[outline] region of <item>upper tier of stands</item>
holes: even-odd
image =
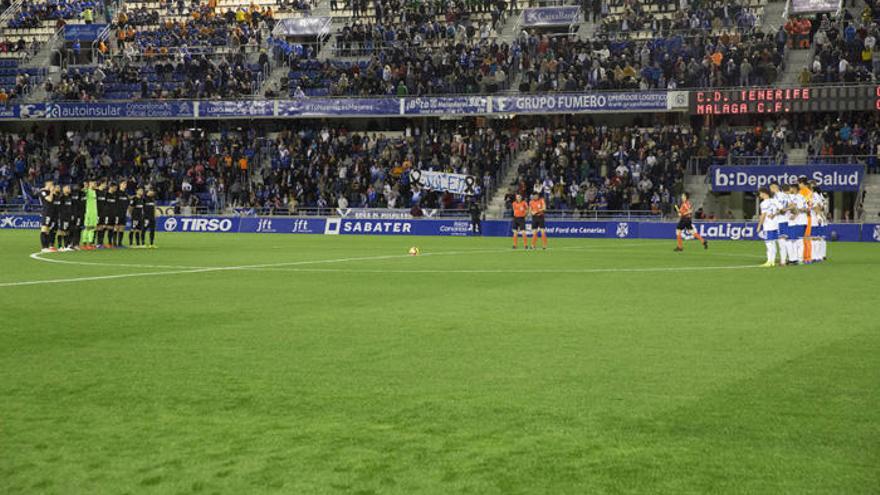
[[[611,37],[649,40],[658,35],[680,32],[700,32],[717,35],[738,30],[749,30],[761,24],[767,0],[744,0],[740,1],[718,0],[698,0],[681,2],[674,0],[655,0],[651,1],[633,0],[610,0],[602,6],[603,11],[598,31]]]
[[[436,0],[419,2],[399,0],[340,1],[320,0],[127,0],[110,7],[94,0],[30,0],[13,4],[3,15],[0,36],[21,38],[0,46],[0,56],[25,58],[63,24],[111,20],[111,31],[102,54],[68,59],[71,64],[88,65],[79,72],[93,74],[100,64],[104,77],[97,91],[83,91],[69,79],[50,86],[54,98],[164,98],[196,94],[230,97],[259,94],[303,96],[345,96],[491,93],[511,89],[526,92],[709,87],[774,84],[782,70],[787,32],[762,32],[760,25],[766,0],[729,1],[611,0],[602,2],[596,35],[559,36],[533,29],[518,30],[518,12],[534,3],[527,0]],[[310,15],[317,10],[334,18],[335,31],[327,46],[273,38],[272,29],[280,19]],[[820,53],[822,68],[812,81],[829,81],[828,66],[846,58],[855,67],[866,65],[863,52],[872,38],[856,32],[860,47],[850,46],[847,31],[829,44],[836,48]],[[285,62],[283,85],[264,92],[263,82],[270,79],[273,59]],[[212,89],[229,87],[228,78],[233,79],[234,91]],[[276,56],[260,56],[263,51]]]

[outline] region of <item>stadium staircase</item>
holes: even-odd
[[[489,202],[486,208],[486,218],[495,219],[500,219],[504,217],[506,207],[505,200],[506,195],[513,189],[512,186],[517,182],[520,165],[532,157],[532,150],[527,150],[519,153],[505,171],[501,181],[498,187]]]
[[[864,190],[865,194],[862,206],[864,216],[860,220],[867,222],[880,222],[880,175],[876,174],[866,175]]]
[[[785,16],[785,8],[787,1],[769,1],[764,7],[764,14],[761,25],[765,32],[771,29],[775,32],[780,26],[784,25],[787,19]]]
[[[790,86],[799,84],[798,79],[800,73],[804,67],[809,67],[813,60],[814,56],[814,48],[808,49],[789,49],[786,54],[785,61],[785,68],[782,76],[778,81],[777,86]]]
[[[716,197],[710,193],[706,175],[695,175],[687,174],[684,179],[684,190],[689,193],[691,201],[695,208],[703,208],[704,212],[709,213],[716,202]]]
[[[58,33],[43,44],[39,51],[24,64],[22,68],[46,68],[46,74],[45,79],[39,84],[33,85],[31,91],[26,99],[31,102],[39,102],[48,100],[48,95],[45,89],[45,84],[46,80],[50,80],[54,84],[60,81],[60,68],[56,65],[52,65],[52,54],[57,53],[64,43],[63,34],[59,31]]]
[[[798,85],[798,76],[802,69],[811,65],[815,54],[815,50],[813,46],[809,49],[789,49],[786,54],[785,61],[785,70],[783,76],[776,85],[781,86]],[[764,26],[773,28],[774,30],[778,28],[780,24],[784,24],[787,19],[783,17],[785,2],[770,2],[765,9],[765,14]],[[844,2],[844,6],[854,19],[860,19],[862,12],[866,5],[863,0],[856,0],[853,2]]]
[[[791,147],[786,149],[786,163],[789,165],[803,165],[807,164],[808,153],[806,147],[801,147],[797,148]]]
[[[289,68],[282,63],[273,63],[270,73],[264,80],[261,87],[258,91],[258,95],[264,95],[269,88],[274,88],[280,92],[280,89],[282,85],[282,79],[288,76]]]
[[[711,192],[707,175],[686,174],[684,180],[684,190],[688,192],[692,203],[696,209],[702,208],[705,215],[716,218],[744,218],[744,214],[742,208],[742,201],[743,193],[715,194]]]

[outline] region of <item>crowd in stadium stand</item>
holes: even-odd
[[[510,44],[497,42],[496,30],[512,5],[504,0],[409,2],[400,0],[332,2],[331,9],[350,9],[354,17],[335,35],[336,54],[369,56],[358,61],[316,60],[320,46],[303,45],[271,37],[275,9],[310,9],[310,2],[282,2],[267,6],[217,7],[216,2],[197,0],[191,3],[166,1],[159,9],[148,9],[145,5],[123,6],[116,15],[115,56],[99,56],[97,68],[71,69],[59,83],[49,83],[50,96],[55,99],[91,100],[101,98],[235,97],[254,94],[261,73],[268,76],[268,63],[250,64],[242,60],[219,60],[212,52],[237,53],[241,48],[266,49],[290,68],[287,79],[264,90],[265,96],[348,96],[494,93],[508,89],[518,79],[521,92],[574,91],[589,89],[663,89],[773,84],[779,78],[788,32],[782,29],[771,34],[753,30],[754,16],[750,8],[727,2],[692,2],[688,4],[664,0],[649,4],[665,15],[653,16],[641,2],[585,0],[584,7],[593,13],[622,5],[624,12],[604,16],[599,37],[584,39],[524,32]],[[663,34],[644,41],[605,34],[647,28]],[[49,3],[53,9],[93,5],[89,2]],[[656,16],[649,26],[641,21]]]
[[[123,50],[131,44],[131,48],[148,56],[154,54],[163,54],[180,47],[212,47],[227,46],[234,50],[241,46],[248,45],[258,46],[268,37],[274,23],[273,13],[271,7],[261,8],[253,5],[250,9],[241,8],[220,13],[216,12],[214,8],[206,5],[193,9],[188,20],[184,22],[175,22],[168,18],[155,29],[139,29],[137,25],[130,22],[126,19],[119,19],[119,23],[126,22],[125,27],[117,30],[117,42]]]
[[[713,133],[701,146],[697,152],[698,156],[711,156],[711,162],[717,164],[736,163],[739,158],[749,159],[753,163],[762,161],[768,164],[785,163],[786,157],[784,150],[786,142],[796,142],[796,138],[791,131],[787,122],[783,119],[777,122],[770,120],[760,123],[744,130],[726,127],[716,128]]]
[[[747,31],[755,27],[758,20],[753,12],[740,2],[724,1],[701,1],[681,2],[674,0],[661,0],[650,2],[623,0],[617,1],[602,2],[599,6],[600,33],[620,37],[636,31],[649,31],[656,34],[667,35],[674,32],[706,32],[726,30],[730,31],[734,30]],[[624,6],[623,13],[609,15],[609,6]],[[648,11],[646,5],[656,5],[658,10]],[[597,7],[593,6],[589,11],[595,12]]]
[[[508,79],[510,49],[509,45],[492,43],[481,45],[466,45],[448,46],[431,50],[410,48],[386,50],[372,56],[368,62],[312,62],[304,66],[305,70],[292,70],[291,87],[299,86],[311,96],[308,90],[324,88],[331,95],[413,95],[463,93],[492,93],[507,87]]]
[[[230,206],[263,208],[289,211],[298,207],[387,207],[446,208],[463,207],[460,198],[420,190],[410,182],[408,171],[413,168],[441,170],[478,176],[483,187],[491,186],[504,162],[517,147],[516,132],[502,127],[476,128],[449,124],[434,127],[424,133],[418,127],[401,134],[351,132],[342,127],[322,127],[306,126],[269,135],[252,129],[210,134],[184,127],[163,133],[140,131],[69,132],[56,137],[41,129],[22,135],[7,133],[0,137],[0,171],[3,187],[0,191],[0,202],[9,202],[19,194],[20,179],[32,188],[48,178],[60,183],[77,182],[90,177],[125,177],[155,186],[161,200],[172,201],[179,206],[201,206],[220,209]]]
[[[61,22],[71,19],[82,19],[88,23],[94,22],[95,11],[101,7],[104,3],[91,0],[60,0],[32,1],[28,0],[22,3],[18,12],[6,24],[11,28],[30,28],[41,27],[43,21],[52,20]]]
[[[216,2],[167,2],[164,8],[169,14],[186,16],[186,21],[177,21],[175,17],[162,18],[158,10],[141,5],[133,8],[124,7],[115,18],[117,55],[109,56],[107,47],[102,41],[98,46],[99,55],[92,66],[71,67],[63,71],[58,82],[47,81],[45,86],[50,99],[89,101],[98,99],[159,98],[233,98],[255,94],[259,84],[259,74],[268,71],[269,58],[264,48],[258,63],[250,63],[246,56],[267,45],[275,22],[271,6],[250,5],[223,10],[216,7]],[[308,3],[281,3],[284,8],[306,8]],[[72,64],[81,59],[77,55]]]
[[[374,1],[374,16],[364,22],[359,21],[359,15],[355,15],[356,20],[345,25],[337,36],[336,44],[341,54],[358,53],[367,53],[390,46],[406,47],[439,46],[479,41],[486,42],[497,37],[497,29],[507,7],[504,1],[493,1],[471,2],[443,0],[432,2],[403,2],[397,0]]]
[[[847,10],[842,19],[832,19],[825,13],[821,17],[812,40],[815,55],[809,66],[802,68],[798,80],[802,84],[869,82],[880,76],[880,47],[876,47],[880,31],[873,21],[870,9],[866,8],[865,17],[861,19],[854,19]],[[804,32],[795,39],[795,46],[809,46],[809,31],[811,27],[809,20],[791,19],[786,25],[787,30]]]
[[[58,136],[52,128],[0,135],[0,203],[13,201],[20,196],[20,179],[34,187],[49,178],[58,182],[79,181],[89,177],[130,177],[155,186],[161,200],[183,207],[200,206],[218,210],[228,207],[262,208],[282,213],[298,208],[394,207],[399,208],[463,208],[461,198],[419,190],[408,178],[410,169],[440,170],[477,176],[481,191],[497,185],[501,168],[518,153],[524,154],[512,192],[545,194],[550,209],[591,211],[614,210],[648,210],[667,213],[692,158],[705,165],[735,162],[738,157],[770,163],[785,163],[784,145],[804,146],[812,160],[826,161],[858,154],[871,169],[879,167],[876,157],[880,149],[880,120],[851,123],[841,120],[801,123],[795,131],[785,119],[764,121],[747,128],[718,127],[698,132],[686,125],[616,127],[585,122],[554,127],[547,118],[527,129],[499,121],[488,127],[474,127],[472,123],[452,122],[395,132],[351,131],[343,126],[292,125],[273,134],[248,128],[210,133],[185,126],[161,132],[137,131],[70,131]]]
[[[134,8],[124,7],[118,14],[116,20],[116,27],[127,31],[128,28],[139,26],[156,25],[160,24],[160,12],[156,9],[147,9],[145,4]]]
[[[772,84],[777,80],[784,59],[785,33],[778,34],[754,32],[750,34],[731,33],[714,36],[672,36],[639,42],[628,40],[590,39],[523,35],[519,45],[524,47],[521,63],[524,74],[519,91],[573,91],[585,89],[668,89],[690,87],[744,86],[755,84]]]
[[[26,72],[20,72],[13,76],[15,82],[9,86],[0,87],[0,106],[4,105],[11,101],[15,100],[20,97],[29,93],[31,84],[31,76]]]
[[[136,63],[126,58],[107,59],[104,64],[99,66],[80,67],[62,71],[58,84],[46,81],[45,88],[51,99],[89,101],[102,98],[114,99],[137,98],[145,99],[158,98],[234,98],[253,94],[256,87],[256,74],[262,70],[260,64],[248,64],[243,54],[214,57],[178,53],[173,57],[168,56],[148,59],[146,63]]]
[[[28,48],[28,44],[24,38],[20,37],[16,41],[4,39],[0,40],[0,53],[12,53],[26,51]]]
[[[534,129],[532,136],[534,146],[528,159],[520,165],[518,183],[514,192],[527,197],[534,193],[545,195],[550,209],[587,210],[592,211],[651,210],[657,213],[667,211],[674,199],[674,191],[679,189],[685,165],[690,157],[696,154],[699,141],[688,126],[659,126],[651,128],[626,127],[618,128],[601,125],[573,125],[555,129]]]
[[[817,161],[832,161],[836,157],[858,156],[858,159],[847,159],[848,162],[858,162],[863,160],[874,172],[878,167],[878,155],[880,155],[880,124],[875,120],[865,120],[853,123],[840,119],[818,126],[814,132],[809,133],[809,140],[806,141],[808,154]]]

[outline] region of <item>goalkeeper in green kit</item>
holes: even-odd
[[[94,244],[95,236],[95,231],[98,220],[97,201],[95,189],[96,185],[94,181],[89,181],[85,189],[85,202],[84,229],[81,236],[82,249],[89,250],[97,249]]]

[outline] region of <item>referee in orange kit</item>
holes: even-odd
[[[546,204],[544,198],[536,193],[532,195],[532,199],[529,203],[529,208],[532,218],[532,250],[536,249],[538,233],[540,231],[542,238],[542,246],[545,251],[547,247],[547,238],[545,224],[545,218]]]
[[[521,232],[524,248],[528,249],[527,235],[525,229],[525,222],[529,207],[528,203],[523,198],[521,194],[516,194],[515,200],[512,204],[514,218],[513,225],[513,249],[516,249],[517,245],[517,234]]]

